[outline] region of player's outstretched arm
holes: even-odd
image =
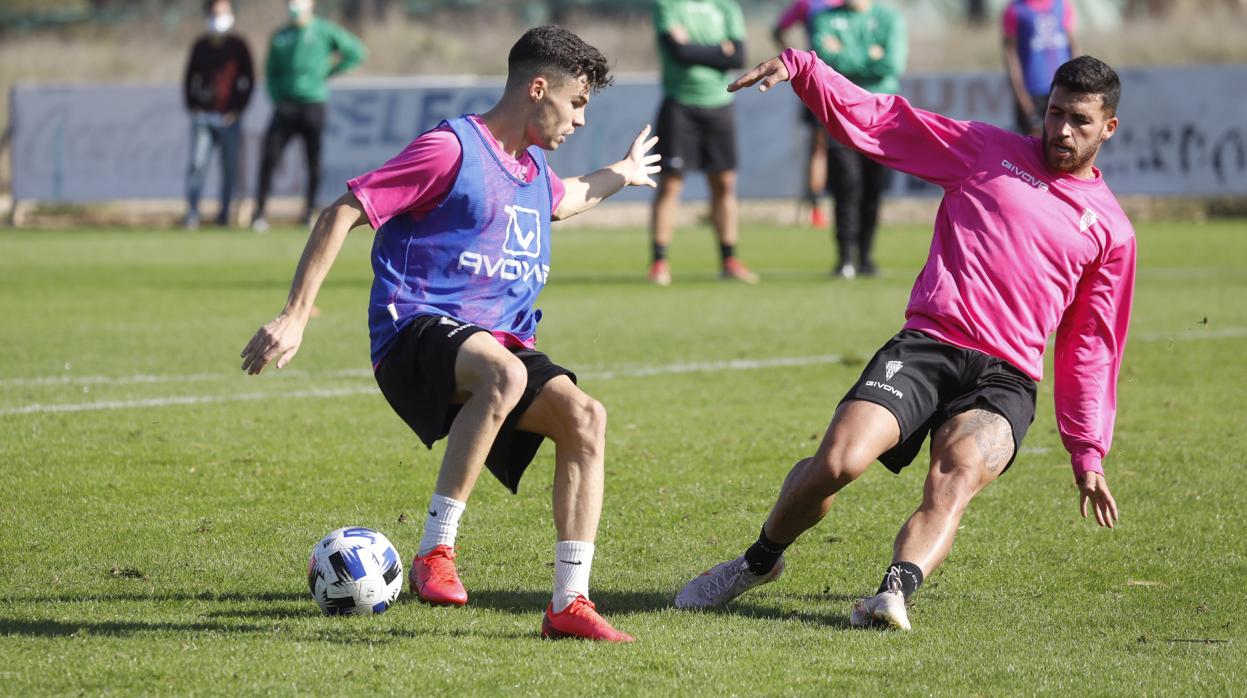
[[[1118,519],[1118,510],[1114,499],[1110,492],[1104,475],[1094,471],[1088,471],[1077,481],[1080,491],[1080,511],[1083,518],[1087,518],[1089,502],[1098,524],[1102,527],[1114,528],[1115,524]]]
[[[755,84],[759,84],[759,92],[765,92],[776,85],[789,79],[791,75],[779,55],[760,64],[752,70],[746,73],[728,86],[727,91],[734,92],[745,89]]]
[[[277,369],[284,368],[297,352],[318,291],[340,250],[348,232],[368,220],[360,202],[353,193],[348,192],[323,211],[314,225],[296,270],[286,305],[279,315],[259,329],[241,352],[243,370],[252,375],[258,374],[275,359]]]
[[[626,186],[640,186],[657,187],[651,175],[657,174],[661,169],[658,163],[662,156],[650,152],[659,140],[650,136],[651,126],[647,124],[635,138],[624,158],[619,161],[590,174],[563,179],[565,193],[553,216],[554,220],[562,220],[588,210]]]

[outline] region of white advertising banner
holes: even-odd
[[[80,202],[122,199],[182,198],[189,145],[189,124],[177,86],[18,86],[12,90],[13,196],[18,200]],[[1247,79],[1247,66],[1201,66],[1124,70],[1120,132],[1106,146],[1098,163],[1116,193],[1190,196],[1247,195]],[[454,115],[489,108],[501,92],[502,80],[440,79],[344,80],[333,85],[323,152],[322,203],[343,192],[345,180],[381,165],[421,132]],[[739,192],[742,197],[791,197],[801,192],[808,130],[799,119],[800,103],[787,89],[767,94],[744,92],[737,101]],[[591,171],[621,156],[637,131],[656,116],[661,93],[653,77],[628,77],[591,99],[587,124],[550,157],[555,171],[564,176]],[[903,93],[919,106],[957,118],[982,120],[1008,128],[1014,119],[1007,85],[999,72],[915,75],[903,80]],[[244,117],[244,163],[239,182],[241,196],[253,195],[259,148],[271,109],[261,89]],[[273,187],[276,195],[299,193],[304,179],[302,148],[293,140]],[[894,195],[936,195],[939,190],[909,178],[895,177],[892,186]],[[689,198],[705,197],[703,177],[691,176],[686,190]],[[218,175],[211,172],[205,197],[215,197]],[[635,199],[649,197],[648,191],[634,190],[620,196]]]

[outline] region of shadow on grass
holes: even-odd
[[[87,639],[93,637],[126,638],[142,634],[198,634],[209,633],[222,638],[244,634],[261,635],[278,640],[307,642],[316,641],[346,645],[362,644],[377,645],[399,640],[426,639],[430,637],[451,637],[505,639],[530,639],[540,637],[536,629],[530,633],[503,631],[480,632],[455,628],[440,627],[421,631],[392,627],[380,628],[361,625],[347,627],[347,633],[340,627],[321,630],[312,629],[291,632],[277,624],[236,624],[206,621],[87,621],[77,622],[0,618],[0,637],[14,636]]]
[[[8,595],[2,598],[7,603],[16,603],[27,602],[44,604],[53,603],[135,602],[194,601],[255,602],[304,601],[310,598],[306,591],[296,592],[266,592],[254,593],[232,592],[214,592],[208,591],[195,593],[183,592],[153,592],[149,593],[133,592],[116,592],[46,595],[23,597],[19,595]]]
[[[794,620],[840,628],[849,628],[847,608],[858,597],[844,594],[820,594],[822,595],[783,596],[788,603],[798,600],[804,605],[824,605],[836,612],[818,613],[785,609],[782,605],[765,605],[737,601],[723,608],[686,612],[691,613],[709,613],[717,615],[778,620]],[[592,599],[604,615],[624,613],[642,613],[674,609],[672,593],[666,592],[621,592],[593,591]],[[535,608],[544,608],[549,600],[549,593],[543,591],[489,590],[469,591],[469,606],[520,614],[532,614]]]
[[[391,627],[380,630],[366,626],[347,626],[359,634],[330,630],[302,629],[293,632],[281,623],[288,621],[300,622],[321,616],[304,593],[293,592],[239,593],[197,593],[163,594],[120,593],[67,595],[37,599],[42,603],[157,602],[259,603],[269,606],[232,608],[222,607],[208,609],[198,614],[211,620],[175,621],[67,621],[0,618],[0,636],[76,637],[126,637],[143,633],[183,633],[260,634],[309,641],[324,641],[338,644],[377,643],[432,636],[455,637],[482,637],[518,639],[537,637],[538,633],[480,632],[448,627],[417,631]],[[726,607],[685,613],[705,613],[723,616],[809,623],[835,628],[849,628],[847,606],[857,597],[841,594],[783,596],[783,603],[764,604],[738,601]],[[551,596],[547,590],[478,589],[470,591],[469,607],[529,616],[543,612]],[[658,612],[673,608],[673,595],[667,590],[646,592],[593,592],[593,599],[604,615]],[[803,606],[825,606],[836,612],[820,613],[788,608],[794,601]],[[411,593],[403,593],[397,604],[423,606]],[[6,601],[21,601],[10,597]]]
[[[491,610],[525,614],[533,613],[535,609],[544,610],[551,598],[550,591],[469,589],[469,606],[486,608]],[[672,598],[669,593],[651,592],[621,592],[593,591],[590,596],[603,613],[650,612],[672,607]]]

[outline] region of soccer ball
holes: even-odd
[[[402,566],[397,551],[383,534],[364,527],[346,527],[331,532],[313,547],[308,566],[308,585],[312,597],[327,615],[345,615],[384,612],[396,599],[402,587]]]

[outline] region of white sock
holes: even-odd
[[[555,578],[552,604],[555,614],[562,611],[579,595],[589,599],[588,585],[595,548],[594,543],[579,541],[560,541],[556,543],[555,558]]]
[[[456,537],[459,520],[466,507],[466,503],[436,494],[434,494],[429,505],[424,527],[423,534],[418,552],[420,556],[426,555],[439,545],[454,546]]]

